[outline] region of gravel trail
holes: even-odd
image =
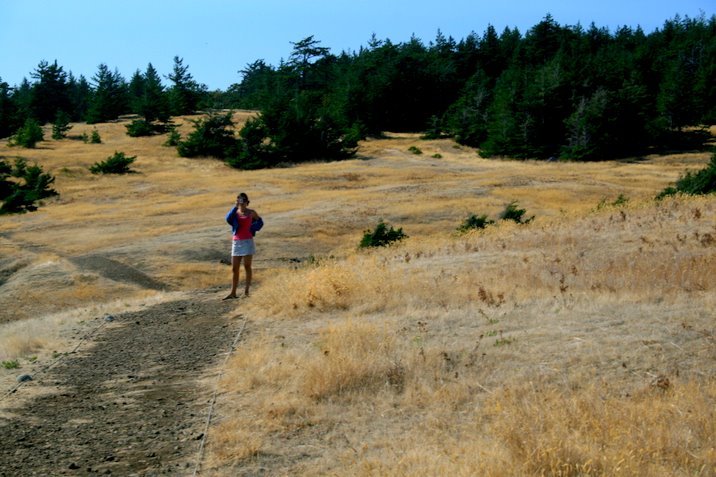
[[[13,409],[9,419],[0,419],[0,477],[72,475],[119,475],[124,476],[191,475],[196,465],[214,385],[212,377],[230,349],[243,318],[235,313],[233,303],[221,302],[215,295],[199,294],[196,298],[163,303],[138,311],[117,315],[100,330],[92,340],[26,385],[51,389],[49,393],[22,401],[21,407]],[[6,399],[11,399],[27,390],[24,385]]]

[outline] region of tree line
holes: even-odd
[[[707,131],[691,128],[716,122],[716,16],[693,19],[676,17],[648,35],[639,28],[620,27],[613,34],[606,28],[559,25],[550,15],[523,35],[516,29],[507,28],[500,34],[490,25],[482,36],[472,34],[458,42],[439,33],[427,46],[416,37],[400,44],[373,39],[357,52],[333,55],[311,37],[296,44],[289,60],[275,68],[259,60],[243,70],[243,80],[226,91],[234,106],[261,109],[260,124],[245,132],[255,133],[259,125],[271,144],[274,137],[324,124],[322,131],[340,131],[339,137],[346,139],[389,131],[425,131],[426,137],[453,137],[459,143],[480,148],[483,155],[525,158],[606,159],[643,154],[655,148],[691,147],[702,145]]]
[[[422,131],[426,137],[452,137],[459,143],[479,148],[482,155],[524,158],[560,158],[576,160],[597,160],[638,155],[662,148],[701,147],[708,133],[698,126],[716,124],[716,16],[668,19],[661,28],[647,34],[640,28],[620,27],[613,32],[593,25],[562,26],[549,15],[523,35],[518,29],[505,28],[500,34],[490,25],[481,36],[473,32],[459,42],[440,33],[427,44],[414,37],[402,44],[372,37],[366,46],[354,52],[333,53],[312,36],[294,43],[288,59],[275,66],[258,59],[241,70],[241,80],[224,91],[210,91],[194,81],[178,57],[166,88],[151,64],[128,81],[102,64],[91,82],[65,74],[60,65],[42,62],[32,76],[36,81],[11,88],[0,80],[0,137],[12,134],[27,117],[49,123],[62,111],[74,120],[98,122],[116,118],[119,114],[136,113],[151,122],[202,109],[242,108],[259,110],[259,114],[243,126],[235,138],[230,115],[211,117],[195,125],[200,133],[219,138],[195,137],[183,143],[186,155],[201,155],[204,151],[196,144],[210,143],[214,155],[237,167],[266,167],[284,162],[351,157],[359,139],[389,131]]]
[[[19,86],[11,87],[0,79],[0,137],[7,137],[15,133],[29,118],[41,124],[54,123],[60,117],[77,122],[83,121],[92,124],[113,120],[124,114],[139,114],[149,121],[168,121],[170,117],[193,112],[200,108],[208,95],[206,86],[196,82],[181,58],[174,57],[173,70],[167,77],[172,86],[165,87],[157,71],[150,62],[144,72],[137,70],[128,82],[116,69],[112,71],[106,64],[100,64],[96,73],[89,81],[83,76],[77,78],[58,64],[56,60],[52,63],[42,60],[30,75],[34,81],[30,82],[25,78]]]

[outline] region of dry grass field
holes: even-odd
[[[619,162],[577,163],[489,160],[448,140],[423,141],[410,133],[363,141],[356,159],[259,171],[238,171],[212,159],[184,159],[163,145],[165,137],[129,138],[122,122],[95,125],[104,143],[93,145],[71,139],[41,142],[34,151],[0,145],[0,157],[25,157],[55,176],[59,197],[47,201],[37,212],[0,218],[0,360],[26,360],[67,346],[66,328],[94,316],[127,310],[211,289],[220,300],[229,286],[229,230],[223,219],[239,191],[246,191],[267,225],[258,235],[252,298],[236,301],[236,312],[249,320],[220,382],[216,417],[208,435],[206,461],[200,475],[345,475],[584,476],[589,475],[716,476],[716,197],[666,199],[658,204],[652,198],[685,171],[705,166],[709,153],[657,155]],[[470,213],[495,216],[514,200],[535,220],[526,225],[503,223],[461,236],[454,231]],[[382,220],[403,230],[410,237],[392,248],[357,251],[361,235]],[[87,168],[117,151],[137,157],[132,175],[93,176]],[[69,133],[74,137],[95,127],[77,123]],[[0,368],[0,383],[7,385],[15,374]],[[180,118],[180,133],[191,131],[190,118]],[[622,194],[627,204],[611,205]],[[236,112],[235,119],[245,119],[249,112]]]

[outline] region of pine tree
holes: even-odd
[[[52,138],[56,140],[62,139],[66,137],[67,133],[72,127],[69,123],[70,123],[70,119],[68,115],[63,111],[58,111],[55,120],[53,124],[52,133]]]
[[[4,138],[10,136],[17,128],[16,119],[17,113],[17,109],[12,99],[10,86],[0,78],[0,138]]]
[[[266,64],[264,60],[258,60],[241,69],[242,80],[239,84],[235,84],[230,87],[227,92],[231,103],[234,107],[246,109],[260,109],[270,101],[271,92],[275,84],[276,77],[274,68]]]
[[[93,78],[96,86],[93,93],[87,116],[87,123],[92,124],[115,119],[120,115],[129,111],[127,85],[124,79],[118,71],[111,72],[106,64],[100,64],[97,73]]]
[[[68,85],[71,109],[69,112],[71,120],[77,122],[85,119],[89,108],[90,100],[92,96],[92,89],[89,83],[85,77],[81,75],[79,79],[75,79],[70,72]]]
[[[128,85],[128,95],[132,113],[136,114],[140,114],[145,90],[145,83],[144,76],[138,68],[132,76]]]
[[[30,117],[26,119],[26,120],[23,126],[19,129],[11,139],[9,144],[12,146],[19,146],[27,148],[35,148],[36,144],[44,139],[44,134],[41,126],[34,118]]]
[[[490,80],[487,74],[480,69],[468,82],[461,96],[449,109],[447,113],[448,129],[458,143],[478,148],[487,138],[488,130],[489,107],[492,99],[492,91],[489,86]]]
[[[519,109],[522,91],[521,79],[523,75],[520,69],[513,67],[504,72],[497,81],[494,91],[494,97],[489,109],[489,117],[487,125],[487,138],[481,146],[484,155],[513,155],[519,157],[523,157],[525,153],[524,128],[526,121]]]
[[[0,159],[0,207],[0,215],[4,214],[21,213],[37,210],[37,201],[59,194],[51,186],[55,179],[52,175],[43,172],[42,168],[37,165],[28,166],[26,160],[16,158],[14,168]],[[15,177],[13,181],[6,180],[10,176]]]
[[[53,121],[59,111],[63,111],[67,112],[71,109],[69,97],[69,89],[67,81],[67,76],[62,67],[58,65],[56,60],[52,65],[43,60],[31,75],[38,82],[33,85],[32,90],[31,110],[34,117],[42,124]]]
[[[169,102],[159,75],[154,67],[149,63],[143,77],[144,81],[144,90],[139,105],[138,113],[142,115],[148,123],[157,120],[166,123],[169,119]]]
[[[196,111],[202,98],[206,93],[206,86],[197,84],[189,72],[189,66],[184,66],[182,58],[175,56],[172,74],[168,75],[168,79],[174,84],[169,89],[169,95],[170,113],[174,116],[190,114]]]

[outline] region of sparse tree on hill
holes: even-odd
[[[300,88],[306,88],[307,84],[307,77],[311,71],[314,59],[324,57],[330,52],[329,48],[319,46],[320,40],[315,40],[312,35],[297,42],[290,42],[295,46],[289,59],[289,64],[298,73]]]
[[[100,64],[97,73],[93,78],[95,85],[87,116],[87,123],[92,124],[112,120],[129,111],[127,85],[124,79],[118,71],[111,72],[106,64]]]
[[[189,67],[184,65],[182,58],[175,56],[172,73],[167,77],[173,84],[169,89],[169,95],[170,111],[173,116],[190,114],[196,111],[199,103],[206,92],[206,86],[197,83],[189,72]]]
[[[136,156],[126,156],[124,152],[115,151],[113,155],[108,157],[105,161],[97,162],[88,169],[94,174],[128,174],[133,172],[130,167],[132,163],[136,160]]]
[[[71,110],[69,94],[69,87],[67,81],[67,76],[62,67],[58,65],[56,60],[51,64],[45,61],[41,61],[36,70],[30,75],[38,81],[33,85],[32,90],[31,108],[33,116],[42,124],[54,121],[58,111],[67,111]]]
[[[259,109],[268,102],[276,77],[274,68],[266,64],[264,60],[258,60],[250,64],[240,71],[243,80],[240,83],[231,85],[226,93],[231,103],[237,107],[245,109]]]
[[[189,134],[185,140],[178,143],[177,150],[180,156],[185,157],[212,157],[220,159],[225,159],[236,154],[237,144],[237,140],[234,134],[234,124],[231,113],[224,114],[212,114],[205,118],[193,121],[194,125],[194,130]]]
[[[131,93],[133,97],[133,108],[134,112],[142,115],[144,119],[134,121],[127,126],[128,134],[133,137],[152,135],[166,131],[166,124],[152,124],[157,120],[163,123],[169,122],[169,105],[168,98],[161,83],[160,76],[150,62],[144,75],[137,71],[133,77],[130,86]]]
[[[71,128],[69,116],[63,111],[58,111],[55,120],[53,124],[52,133],[52,138],[56,140],[62,139],[66,137],[67,133]]]
[[[168,99],[161,81],[161,79],[155,68],[149,63],[144,75],[144,92],[140,106],[139,113],[144,117],[147,122],[158,120],[166,123],[169,119],[169,106]]]
[[[144,94],[145,87],[144,82],[145,84],[144,76],[138,68],[132,76],[128,85],[128,93],[130,100],[131,111],[135,114],[140,114],[141,105]]]
[[[16,159],[14,167],[12,167],[0,158],[0,203],[0,215],[4,214],[21,213],[37,210],[37,202],[42,199],[58,195],[57,191],[51,188],[55,178],[48,173],[44,173],[41,167],[37,165],[28,166],[26,160],[21,158]],[[16,180],[9,181],[8,177],[12,177]]]
[[[15,134],[11,139],[9,144],[12,146],[19,146],[27,148],[35,148],[36,144],[44,139],[44,134],[41,126],[36,120],[30,117],[25,122],[23,126]]]

